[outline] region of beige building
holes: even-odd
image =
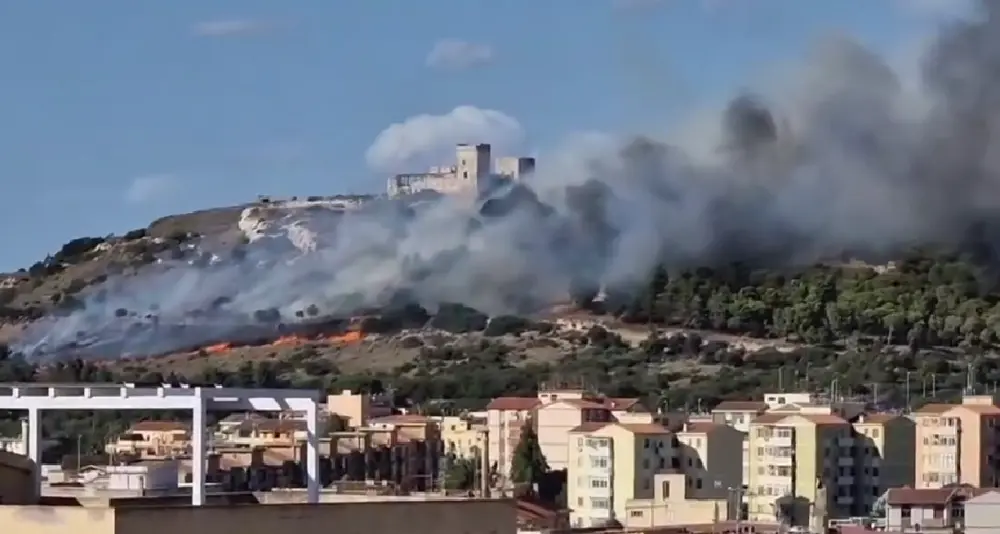
[[[654,424],[598,423],[582,424],[569,432],[569,467],[567,475],[567,497],[573,526],[582,527],[602,526],[614,520],[624,524],[627,516],[627,504],[631,499],[652,499],[654,476],[672,469],[676,455],[672,435],[662,426]]]
[[[156,421],[150,420],[136,423],[114,441],[107,445],[106,452],[113,455],[129,455],[151,459],[181,456],[189,454],[191,445],[190,425],[176,421]]]
[[[761,401],[725,401],[716,406],[712,411],[711,416],[712,421],[730,426],[743,433],[741,456],[742,471],[741,478],[741,484],[749,480],[749,441],[748,434],[750,422],[768,409],[768,403]]]
[[[485,424],[475,424],[466,418],[453,416],[434,418],[440,429],[440,437],[444,452],[449,454],[453,454],[458,458],[464,458],[469,459],[478,458],[484,449],[487,429]]]
[[[841,417],[831,414],[767,413],[756,418],[749,426],[750,461],[747,502],[749,518],[756,521],[769,521],[782,520],[794,525],[808,526],[815,509],[822,510],[831,517],[849,516],[853,502],[854,470],[853,438],[850,424]]]
[[[680,468],[686,475],[696,490],[707,488],[735,491],[741,487],[743,473],[742,456],[744,433],[727,425],[715,423],[687,423],[676,434],[678,445],[677,456],[680,463]]]
[[[582,392],[578,398],[560,398],[554,401],[544,402],[535,412],[536,430],[540,447],[551,470],[567,469],[569,458],[568,435],[571,430],[587,423],[606,423],[612,420],[611,411],[604,404],[582,398]],[[576,394],[572,392],[565,395]]]
[[[500,397],[491,401],[487,407],[487,424],[490,455],[497,467],[497,473],[501,480],[501,485],[506,485],[509,478],[513,453],[520,441],[520,437],[525,425],[530,424],[532,412],[543,403],[538,398],[522,397]]]
[[[392,399],[385,395],[371,395],[364,393],[355,393],[350,390],[343,390],[341,393],[327,396],[326,408],[329,414],[339,416],[348,428],[355,428],[365,426],[369,419],[388,416],[393,413]]]
[[[629,529],[654,528],[685,525],[706,525],[728,520],[737,519],[736,494],[724,488],[710,487],[697,488],[691,481],[690,477],[682,473],[661,473],[653,476],[653,494],[650,498],[634,499],[626,501],[626,513],[620,522]]]
[[[1000,410],[994,397],[987,395],[966,395],[960,404],[929,404],[913,413],[916,436],[915,456],[916,460],[914,482],[916,488],[939,488],[949,484],[960,483],[980,487],[997,487],[1000,483]]]
[[[852,424],[854,431],[856,458],[855,472],[856,478],[854,510],[860,515],[870,514],[876,501],[890,488],[913,487],[915,462],[915,426],[913,421],[906,417],[896,414],[861,414]]]

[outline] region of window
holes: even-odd
[[[463,177],[464,179],[468,179],[468,173],[467,171],[463,171]]]
[[[661,488],[663,499],[668,499],[670,496],[670,482],[668,481],[663,481],[661,485]]]
[[[605,489],[609,487],[609,482],[607,478],[590,478],[590,487],[593,489]]]
[[[695,485],[696,489],[702,489],[703,483],[703,482],[701,478],[697,478],[699,479],[696,479],[696,483]]]
[[[902,518],[906,518],[907,519],[911,517],[911,508],[909,505],[905,505],[900,508]]]
[[[661,469],[665,469],[666,465],[666,462],[664,458],[660,458],[659,461],[659,466],[657,466]]]
[[[649,459],[647,458],[648,459],[643,459],[642,464],[642,468],[645,469],[649,469],[650,465]]]
[[[644,449],[649,449],[650,447],[650,441],[647,437],[645,440],[644,438],[644,446],[643,444]]]
[[[608,459],[605,457],[598,457],[590,456],[590,464],[592,468],[608,468]]]
[[[651,487],[651,480],[648,478],[644,478],[643,481],[643,490],[649,490]]]
[[[642,518],[643,516],[643,511],[641,510],[634,510],[630,511],[630,517],[635,518]]]
[[[942,506],[934,506],[933,509],[933,517],[936,519],[942,519],[944,515],[944,507]]]
[[[880,434],[880,433],[879,429],[875,428],[877,429],[872,429],[871,436],[874,438],[878,438]]]
[[[590,508],[597,509],[610,509],[610,503],[609,499],[605,498],[590,498]]]

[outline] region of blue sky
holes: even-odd
[[[959,0],[541,0],[286,0],[206,0],[183,2],[33,0],[0,5],[0,173],[4,204],[0,211],[0,271],[26,267],[74,237],[124,232],[167,214],[243,202],[258,194],[299,195],[379,191],[389,166],[413,163],[463,136],[510,144],[532,154],[577,131],[631,132],[660,128],[678,120],[685,112],[734,93],[769,66],[797,58],[818,36],[837,31],[886,53],[931,32],[940,21],[933,11]],[[422,114],[431,115],[383,136],[382,152],[365,155],[384,128]],[[412,154],[411,160],[385,162],[396,154]],[[446,115],[458,106],[469,106],[460,114]]]

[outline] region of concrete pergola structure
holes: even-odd
[[[205,475],[207,454],[206,431],[206,414],[210,411],[254,411],[261,412],[294,411],[304,414],[307,426],[307,450],[306,459],[307,497],[309,504],[319,501],[318,406],[319,391],[310,390],[226,388],[220,386],[200,387],[185,385],[140,386],[133,384],[84,384],[0,383],[0,410],[28,411],[28,456],[37,466],[41,465],[42,434],[41,412],[52,410],[167,410],[188,411],[192,412],[192,504],[198,506],[205,503]],[[40,469],[35,469],[35,480],[37,495],[41,489]]]

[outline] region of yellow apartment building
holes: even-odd
[[[618,421],[631,424],[652,424],[653,415],[635,398],[612,398],[591,394],[581,389],[543,389],[534,397],[502,397],[494,399],[487,407],[487,425],[490,457],[497,464],[497,471],[505,487],[508,483],[513,453],[519,443],[522,429],[526,423],[532,424],[538,436],[540,447],[550,467],[554,470],[567,468],[567,438],[570,430],[584,423]]]
[[[479,457],[485,445],[486,433],[486,426],[474,424],[467,419],[455,416],[445,416],[435,419],[440,429],[441,440],[445,453],[453,454],[458,458],[465,458],[470,459]]]
[[[584,398],[568,398],[545,403],[535,411],[535,424],[540,448],[551,470],[559,470],[568,468],[568,439],[570,431],[587,423],[606,423],[612,421],[611,411],[604,404]]]
[[[946,485],[958,483],[981,487],[1000,487],[1000,410],[994,397],[989,395],[966,395],[960,404],[929,404],[916,411],[912,416],[915,423],[915,465],[914,482],[916,488],[940,488]]]
[[[853,504],[854,470],[855,461],[851,426],[844,418],[832,414],[796,413],[765,413],[751,422],[749,435],[750,461],[747,502],[749,519],[757,521],[774,521],[779,518],[794,525],[808,526],[815,510],[821,510],[830,517],[849,516]]]
[[[680,462],[680,468],[688,477],[688,481],[694,485],[694,489],[711,488],[727,490],[734,490],[741,487],[743,474],[742,455],[744,433],[727,425],[715,423],[687,423],[676,435],[678,444],[677,455]]]
[[[855,470],[857,481],[855,492],[855,508],[859,515],[867,515],[871,513],[876,500],[890,488],[897,487],[913,487],[915,462],[915,423],[908,418],[897,414],[877,414],[861,414],[852,424],[854,431],[857,464]]]
[[[654,475],[653,486],[654,490],[651,498],[627,500],[626,505],[626,514],[621,523],[628,529],[654,528],[687,525],[706,525],[737,518],[736,494],[725,488],[711,487],[696,488],[691,482],[690,477],[682,473],[663,473]]]
[[[127,454],[150,459],[170,457],[189,454],[191,440],[189,424],[176,421],[157,421],[149,420],[139,422],[133,425],[115,440],[107,445],[106,452],[115,455]]]
[[[624,524],[627,516],[627,502],[636,499],[651,499],[654,495],[654,476],[676,467],[674,436],[662,426],[654,424],[602,423],[593,422],[583,424],[569,431],[567,487],[568,506],[571,510],[571,525],[578,527],[603,526],[614,520]]]

